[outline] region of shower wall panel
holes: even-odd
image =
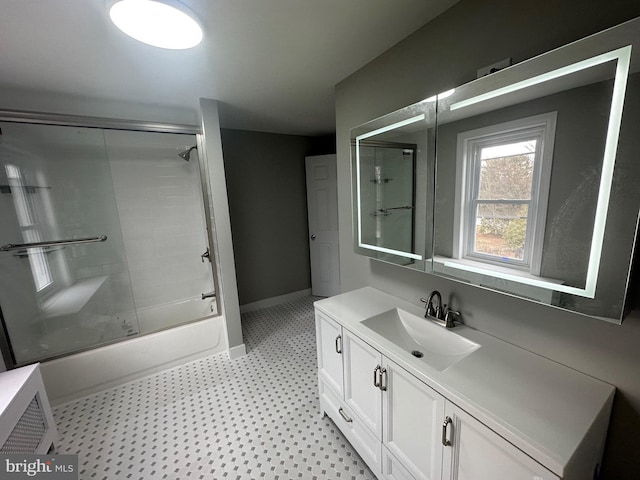
[[[215,299],[202,300],[200,294],[214,290],[210,264],[200,258],[208,246],[197,152],[192,150],[190,161],[183,161],[177,154],[195,144],[196,136],[105,130],[105,138],[128,261],[141,332],[146,333],[207,316],[216,311]]]

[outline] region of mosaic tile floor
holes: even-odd
[[[230,362],[225,353],[209,357],[57,407],[54,411],[60,435],[58,452],[79,454],[80,479],[145,479],[376,479],[371,472],[328,417],[320,418],[317,382],[313,297],[305,297],[281,305],[243,314],[243,329],[248,355]]]

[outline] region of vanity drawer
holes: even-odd
[[[382,478],[389,480],[415,480],[415,478],[396,458],[384,445],[382,448]]]
[[[379,439],[367,428],[362,420],[340,399],[334,394],[333,390],[327,387],[323,381],[319,379],[320,405],[321,411],[326,413],[331,418],[376,476],[380,477],[381,465],[381,445]]]

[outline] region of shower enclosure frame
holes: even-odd
[[[218,312],[214,316],[222,316],[219,292],[219,284],[216,257],[217,252],[210,199],[210,187],[206,175],[208,170],[204,147],[205,143],[202,128],[196,125],[132,120],[78,115],[4,109],[0,109],[0,122],[76,127],[112,130],[195,135],[198,154],[198,164],[201,182],[201,188],[208,244],[208,259],[211,265],[211,273],[213,278],[214,294],[217,299]],[[0,304],[0,351],[7,371],[24,365],[17,362],[11,346],[4,316]],[[96,345],[85,347],[72,352],[48,357],[45,361],[51,360],[92,350],[99,347],[124,342],[133,337],[124,337]],[[138,333],[135,338],[151,334],[156,332]],[[162,330],[167,330],[176,327],[172,326]]]

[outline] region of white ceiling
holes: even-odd
[[[329,133],[335,130],[334,103],[334,85],[345,78],[452,5],[458,0],[183,0],[200,18],[205,28],[205,42],[190,50],[180,51],[162,50],[142,44],[122,34],[109,20],[104,0],[0,0],[0,108],[64,110],[68,105],[68,112],[127,118],[132,118],[130,111],[117,105],[140,105],[138,116],[154,116],[154,108],[177,112],[173,119],[195,124],[199,97],[219,99],[222,127],[308,135]],[[91,112],[81,111],[83,104],[92,105]],[[140,120],[167,120],[159,118],[136,118]],[[55,107],[55,98],[66,100]]]

